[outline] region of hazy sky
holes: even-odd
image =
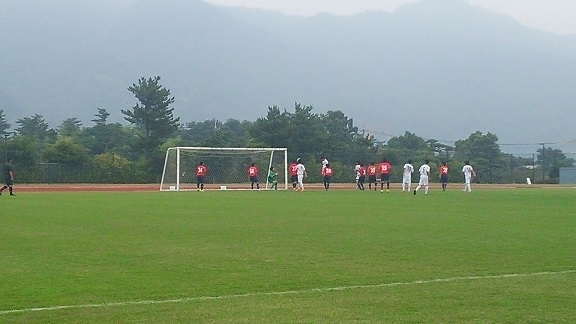
[[[576,0],[464,0],[468,3],[510,16],[525,25],[559,34],[576,34]],[[203,0],[214,4],[258,8],[279,11],[291,15],[311,15],[321,12],[328,12],[340,15],[348,15],[368,10],[380,10],[389,12],[404,4],[416,2],[418,0]]]

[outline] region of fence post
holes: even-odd
[[[493,177],[492,179],[493,174],[493,170],[492,172],[493,166],[492,164],[493,154],[490,154],[489,159],[489,179],[490,183],[493,183]]]
[[[533,181],[537,180],[535,178],[535,171],[536,167],[535,169],[536,164],[534,163],[536,163],[536,159],[535,154],[531,154],[533,155],[533,160],[532,177],[535,180]]]
[[[510,156],[510,174],[509,183],[514,183],[514,161],[513,156]]]

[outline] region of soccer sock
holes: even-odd
[[[390,182],[387,182],[386,184],[387,190],[389,190],[390,184]]]
[[[423,187],[425,188],[425,194],[428,194],[428,191],[429,187],[427,186]]]

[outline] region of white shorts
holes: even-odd
[[[403,176],[403,183],[411,183],[411,176]]]
[[[421,175],[420,178],[419,185],[428,186],[429,182],[429,177],[425,175]]]
[[[470,184],[472,176],[471,178],[471,175],[466,175],[465,178],[465,182],[466,184]]]
[[[301,174],[299,174],[298,177],[298,183],[302,184],[303,183],[303,179],[305,177]]]

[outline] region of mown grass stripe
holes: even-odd
[[[198,301],[226,299],[263,296],[275,296],[295,294],[301,294],[359,289],[384,288],[382,287],[402,286],[417,285],[461,281],[486,280],[541,276],[550,276],[576,273],[576,270],[563,270],[565,271],[526,273],[517,273],[496,275],[457,277],[418,280],[409,282],[397,282],[367,285],[356,285],[335,287],[319,288],[273,292],[261,292],[215,296],[204,296],[181,298],[177,299],[157,300],[132,301],[95,304],[71,305],[17,309],[0,311],[0,315],[19,313],[25,313],[47,311],[55,311],[69,309],[98,308],[144,305],[179,303]]]

